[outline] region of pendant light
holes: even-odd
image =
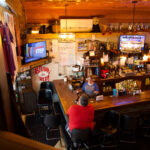
[[[59,36],[59,42],[67,42],[65,43],[70,42],[74,42],[75,40],[75,34],[71,33],[70,34],[67,30],[67,10],[68,4],[65,4],[65,19],[66,17],[65,24],[65,33],[60,33]]]
[[[137,1],[132,1],[133,5],[133,21],[132,30],[133,32],[136,31],[135,20],[135,9]]]

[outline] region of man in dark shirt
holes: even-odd
[[[71,135],[72,128],[73,129],[82,129],[91,128],[92,131],[94,127],[94,109],[92,105],[88,104],[88,96],[84,94],[81,94],[81,95],[77,103],[77,105],[72,105],[69,109],[67,113],[67,114],[69,117],[69,126],[66,126],[66,129],[69,135]]]

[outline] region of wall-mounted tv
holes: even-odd
[[[142,51],[143,49],[144,51],[145,36],[143,35],[121,35],[120,38],[119,45],[119,49],[121,52],[130,53],[138,53]]]
[[[25,50],[23,56],[24,58],[23,63],[28,63],[34,61],[39,60],[46,57],[46,41],[40,41],[42,42],[30,43],[26,44],[25,46]]]

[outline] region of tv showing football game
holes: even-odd
[[[120,38],[119,46],[119,50],[122,52],[129,53],[138,53],[142,51],[143,49],[144,51],[145,36],[143,35],[121,35]]]
[[[46,57],[46,41],[41,41],[43,42],[30,43],[26,44],[25,49],[24,59],[24,63],[28,63],[34,61],[39,60]]]

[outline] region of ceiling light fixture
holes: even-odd
[[[71,33],[68,33],[67,28],[67,8],[68,4],[65,4],[65,18],[66,18],[65,22],[66,20],[65,25],[65,33],[60,33],[59,36],[59,42],[67,42],[65,43],[70,42],[74,42],[75,40],[75,34]]]
[[[39,30],[32,30],[31,33],[34,34],[39,34]]]

